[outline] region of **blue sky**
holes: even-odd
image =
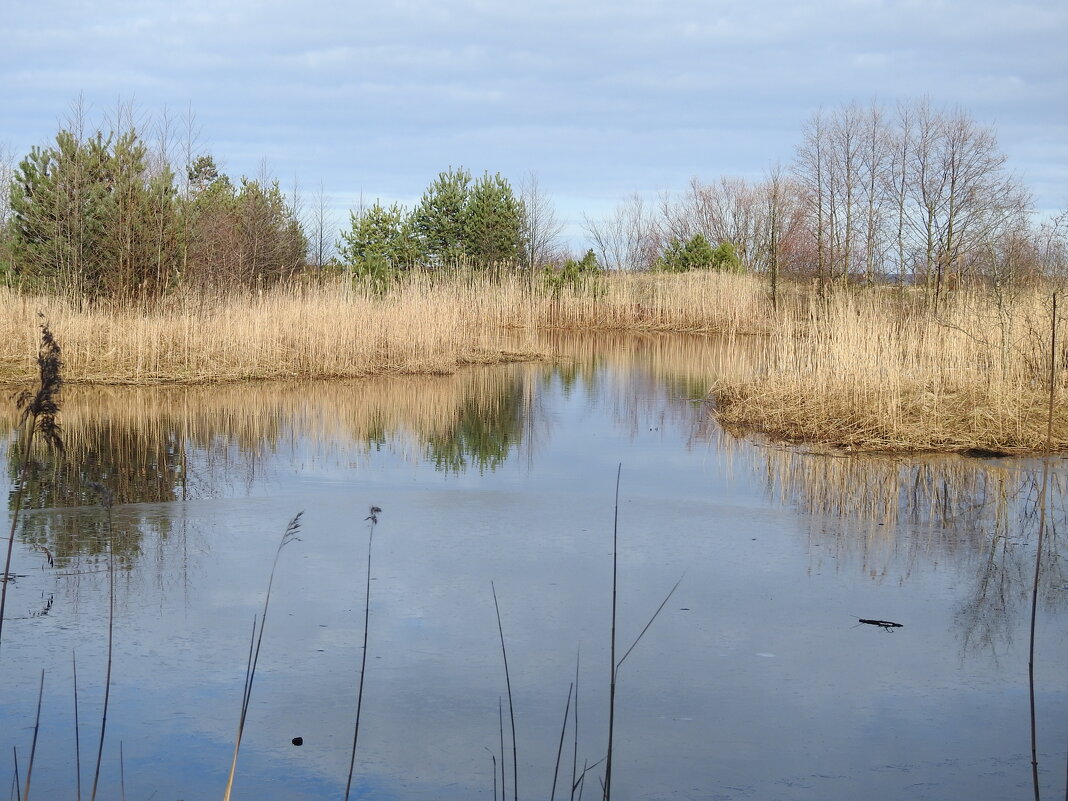
[[[979,122],[994,125],[1011,167],[1033,191],[1039,211],[1068,207],[1068,4],[1055,0],[825,0],[821,2],[676,0],[510,3],[479,0],[384,0],[374,3],[219,0],[196,2],[6,0],[0,13],[0,149],[21,157],[32,145],[47,143],[79,96],[94,122],[124,100],[156,118],[165,108],[178,124],[191,108],[199,131],[198,150],[211,152],[230,175],[257,175],[263,162],[288,190],[296,177],[306,197],[323,185],[339,221],[358,196],[413,203],[438,172],[453,165],[500,172],[516,183],[534,171],[576,245],[581,245],[581,216],[601,216],[627,194],[680,190],[693,175],[711,181],[724,174],[757,178],[775,162],[789,164],[803,123],[816,109],[876,100],[889,104],[928,95],[935,105],[962,106]]]

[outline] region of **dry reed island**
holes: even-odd
[[[412,208],[378,203],[353,209],[339,234],[326,225],[324,204],[301,216],[308,204],[282,193],[276,180],[227,177],[208,153],[177,164],[144,129],[96,130],[81,119],[17,162],[0,166],[0,381],[17,386],[33,380],[42,320],[61,342],[65,381],[127,384],[446,373],[466,366],[555,356],[543,336],[550,331],[685,332],[732,338],[738,347],[759,350],[758,368],[709,376],[713,412],[731,431],[760,432],[774,439],[854,450],[1020,453],[1068,448],[1068,416],[1061,402],[1068,361],[1061,297],[1068,268],[1068,215],[1035,215],[1027,189],[1007,171],[993,131],[962,113],[924,103],[888,109],[852,105],[819,114],[803,125],[794,163],[756,180],[695,178],[686,189],[648,201],[633,196],[601,220],[586,219],[587,249],[569,252],[551,201],[534,179],[515,187],[501,175],[454,168],[438,174]]]

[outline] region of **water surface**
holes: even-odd
[[[13,786],[13,747],[24,780],[42,669],[45,691],[33,779],[34,798],[73,798],[76,792],[72,655],[77,659],[83,794],[92,782],[103,695],[109,600],[109,552],[115,564],[114,668],[99,796],[168,799],[219,798],[229,770],[253,619],[261,613],[273,559],[286,522],[302,511],[300,537],[279,558],[233,798],[302,800],[342,796],[348,766],[360,663],[370,506],[382,508],[374,536],[368,657],[354,796],[379,799],[472,799],[500,793],[502,706],[508,761],[512,757],[505,676],[491,582],[497,591],[515,708],[520,798],[548,799],[569,691],[572,696],[557,797],[567,797],[573,767],[600,763],[607,741],[614,504],[617,469],[622,464],[618,523],[619,649],[626,652],[676,582],[679,587],[619,671],[612,792],[619,799],[963,799],[1031,796],[1027,651],[1041,465],[1023,460],[822,456],[729,437],[711,420],[703,394],[720,371],[753,369],[754,356],[743,344],[695,338],[648,337],[553,343],[572,356],[561,363],[473,370],[449,377],[171,389],[70,389],[62,414],[69,458],[38,454],[16,540],[0,666],[0,782]],[[1057,526],[1044,547],[1035,657],[1042,792],[1063,795],[1068,724],[1063,464],[1056,461],[1048,519]],[[4,451],[6,494],[11,498],[18,447]],[[603,764],[588,772],[585,798],[597,797]],[[98,484],[116,494],[110,518],[98,501]],[[861,617],[900,622],[892,632],[856,622]]]

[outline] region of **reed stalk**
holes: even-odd
[[[579,700],[579,673],[581,650],[578,650],[576,657],[576,664],[574,686],[575,690],[573,720],[573,736],[572,765],[570,786],[571,790],[569,798],[574,801],[577,784],[577,762],[579,735],[579,718],[578,714]]]
[[[617,614],[618,538],[619,491],[622,465],[620,463],[617,473],[613,533],[613,570],[611,647],[612,663],[609,708],[609,721],[608,744],[605,761],[606,765],[602,788],[604,801],[610,801],[612,774],[612,767],[616,690],[619,671],[624,662],[648,631],[681,583],[681,577],[673,586],[623,656],[616,660],[617,637],[616,632]]]
[[[82,791],[81,778],[82,780],[80,750],[80,735],[79,712],[78,689],[77,675],[76,654],[72,649],[73,688],[74,694],[74,723],[75,745],[76,767],[76,801],[81,801]]]
[[[45,672],[42,668],[41,674],[36,714],[32,740],[30,754],[27,767],[25,786],[22,796],[25,801],[29,801],[30,797],[31,781],[35,758],[36,749],[40,726],[40,721],[43,697],[43,692]]]
[[[1052,293],[1051,330],[1049,360],[1049,372],[1047,418],[1047,452],[1043,460],[1042,480],[1039,501],[1039,522],[1031,603],[1030,619],[1028,668],[1029,680],[1030,727],[1033,789],[1035,801],[1040,801],[1040,788],[1038,772],[1034,663],[1036,621],[1042,553],[1046,524],[1046,508],[1049,489],[1049,463],[1052,450],[1054,404],[1056,388],[1057,338],[1057,292]]]
[[[518,801],[517,756],[517,749],[516,730],[514,708],[505,642],[498,601],[493,581],[491,585],[495,606],[500,637],[505,674],[511,724],[511,731],[513,758],[513,801]]]
[[[504,736],[503,715],[503,699],[499,695],[499,730],[501,761],[501,801],[505,801],[506,797],[506,766]]]
[[[356,760],[358,737],[360,726],[368,644],[370,593],[372,561],[372,550],[374,533],[377,522],[377,515],[383,510],[376,506],[371,506],[369,515],[366,519],[369,524],[365,597],[363,639],[361,660],[353,738],[348,775],[345,792],[345,801],[349,799]]]
[[[555,801],[555,795],[559,774],[564,742],[570,709],[572,696],[575,688],[574,682],[569,687],[569,691],[566,704],[565,709],[554,770],[553,781],[550,798],[550,801]]]
[[[14,767],[13,782],[13,788],[12,792],[15,796],[17,801],[21,801],[22,793],[19,772],[19,768],[17,752],[17,747],[13,746],[13,763]]]
[[[286,526],[277,549],[270,574],[263,610],[257,626],[257,622],[254,617],[252,635],[243,690],[241,709],[230,770],[222,801],[230,801],[239,751],[250,703],[252,689],[266,621],[274,578],[281,553],[285,546],[299,539],[300,523],[303,511],[292,518]]]
[[[107,515],[108,569],[109,581],[109,605],[108,628],[107,655],[104,698],[97,756],[90,801],[95,801],[97,793],[105,736],[110,694],[113,662],[113,637],[114,629],[115,595],[114,536],[112,521],[113,496],[109,489],[98,485],[97,488]]]
[[[1,646],[8,587],[12,578],[11,567],[14,546],[32,452],[35,435],[40,434],[45,443],[59,452],[63,452],[63,443],[56,417],[59,411],[59,394],[62,387],[62,352],[47,324],[42,322],[40,326],[41,332],[37,356],[38,387],[36,392],[24,391],[17,396],[16,405],[20,412],[19,426],[28,428],[22,459],[15,482],[14,500],[3,572],[0,576],[0,642]]]
[[[616,685],[618,667],[616,659],[617,627],[618,569],[618,532],[619,498],[622,464],[617,467],[613,524],[612,579],[611,639],[610,656],[611,660],[609,708],[608,739],[603,786],[603,801],[610,801],[611,791]]]
[[[491,757],[493,788],[491,798],[496,801],[497,795],[497,763],[496,754],[487,747],[485,748]]]

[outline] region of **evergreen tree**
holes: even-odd
[[[498,269],[503,264],[516,264],[524,249],[523,230],[525,213],[522,201],[516,197],[508,181],[499,174],[490,175],[487,171],[471,188],[467,209],[465,232],[465,243],[468,256],[480,267]]]
[[[337,244],[339,256],[345,265],[356,266],[373,257],[385,260],[392,269],[400,269],[411,264],[417,255],[410,218],[399,204],[394,203],[387,208],[376,201],[372,206],[358,213],[350,211],[350,228],[341,234],[341,240]]]
[[[36,147],[18,164],[12,184],[10,199],[11,209],[10,230],[13,272],[17,281],[31,287],[52,287],[62,291],[77,292],[89,290],[101,268],[96,255],[103,236],[103,201],[108,189],[105,166],[110,142],[99,133],[89,141],[81,142],[70,131],[62,130],[57,134],[54,146],[45,148]]]
[[[702,234],[696,234],[683,245],[676,237],[670,240],[654,266],[658,270],[670,272],[683,272],[701,269],[709,269],[719,271],[737,272],[745,270],[734,246],[731,242],[723,242],[714,249]]]
[[[470,172],[461,167],[440,173],[438,177],[424,193],[412,215],[412,227],[419,244],[421,257],[433,267],[454,264],[462,260],[466,254],[465,245],[471,177]]]

